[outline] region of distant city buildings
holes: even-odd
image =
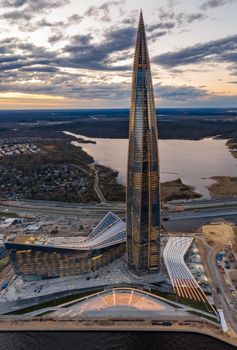
[[[139,274],[150,273],[159,270],[160,251],[159,247],[160,229],[160,184],[158,150],[158,138],[156,120],[156,115],[150,66],[146,37],[142,13],[141,11],[136,43],[133,74],[130,115],[128,161],[127,186],[127,258],[128,265],[135,273]]]

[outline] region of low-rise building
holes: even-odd
[[[17,237],[13,242],[5,241],[5,246],[8,252],[16,274],[26,280],[61,277],[77,275],[94,271],[110,263],[121,256],[125,251],[125,242],[126,234],[124,221],[114,214],[109,212],[94,229],[87,238],[83,240],[73,237],[56,237],[54,238],[42,236],[25,236]]]

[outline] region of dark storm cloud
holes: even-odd
[[[159,24],[172,23],[172,28],[164,28],[162,29],[172,30],[177,28],[178,30],[182,29],[186,31],[188,27],[191,23],[198,22],[202,21],[208,17],[208,15],[201,9],[200,8],[198,12],[188,13],[185,11],[180,12],[176,11],[175,4],[176,6],[176,1],[167,1],[164,6],[162,6],[154,10],[157,14],[158,18],[158,22]]]
[[[81,22],[81,21],[83,18],[83,16],[76,14],[74,14],[69,17],[68,18],[68,24],[72,23],[75,24]]]
[[[200,12],[198,13],[189,14],[185,16],[186,18],[187,23],[191,23],[198,20],[202,20],[207,17],[202,13]]]
[[[201,9],[205,11],[206,10],[210,8],[214,8],[225,5],[226,4],[231,3],[234,1],[232,0],[207,0],[209,1],[205,1],[200,7]]]
[[[91,35],[78,35],[71,37],[71,43],[65,46],[64,51],[69,53],[69,57],[65,60],[75,67],[84,68],[88,68],[96,70],[124,70],[128,67],[121,66],[123,67],[118,66],[116,67],[110,65],[111,62],[110,55],[114,54],[119,53],[130,48],[134,46],[135,38],[135,28],[131,27],[121,28],[113,30],[109,29],[106,31],[104,40],[97,44],[92,43],[92,39]]]
[[[190,86],[178,86],[180,87],[172,86],[168,86],[156,85],[155,88],[155,95],[156,95],[163,99],[168,100],[182,101],[186,101],[203,98],[208,96],[208,94],[206,90]]]
[[[155,41],[160,37],[167,35],[171,29],[173,29],[176,25],[176,23],[171,21],[167,21],[169,22],[162,22],[150,25],[149,24],[146,28],[147,32],[147,39],[153,42],[154,41]]]
[[[15,11],[10,11],[3,14],[2,17],[4,19],[8,20],[10,24],[11,23],[14,23],[20,20],[29,21],[31,18],[31,14],[28,13],[28,12],[20,10],[13,10]]]
[[[0,20],[2,19],[7,21],[8,25],[17,27],[19,31],[26,31],[26,32],[35,30],[35,28],[32,24],[31,21],[33,17],[33,14],[30,12],[22,10],[14,10],[16,11],[12,11],[6,12],[1,15],[0,16]]]
[[[83,98],[88,99],[119,99],[128,97],[129,86],[125,84],[122,85],[117,83],[100,83],[88,84],[79,77],[76,76],[69,79],[64,74],[63,79],[56,77],[49,76],[49,79],[44,82],[39,82],[32,85],[31,81],[21,84],[18,76],[18,82],[14,81],[7,82],[8,84],[0,82],[0,91],[4,92],[8,91],[24,93],[37,94],[42,93],[46,94],[50,94],[53,96],[62,96],[79,99]],[[48,76],[44,76],[44,80],[45,78]]]
[[[40,47],[28,42],[21,42],[16,38],[8,38],[0,42],[0,71],[8,71],[39,65],[47,67],[75,68],[110,71],[124,71],[130,67],[118,65],[114,66],[119,60],[129,57],[129,49],[134,46],[135,38],[135,28],[131,27],[119,28],[113,30],[109,29],[104,33],[104,37],[102,41],[98,43],[94,43],[94,39],[91,34],[83,35],[76,35],[64,38],[70,42],[61,49],[56,51],[49,50],[45,47]],[[59,35],[50,39],[53,43],[61,39]],[[50,68],[51,73],[54,70]],[[19,53],[16,56],[15,52]]]
[[[109,28],[105,37],[105,42],[103,45],[107,46],[106,42],[113,45],[112,46],[113,50],[120,51],[118,50],[123,50],[129,48],[134,45],[135,40],[136,30],[134,27],[127,27],[125,28],[120,28],[112,30],[112,32]]]
[[[26,2],[26,0],[2,0],[0,3],[2,7],[10,7],[14,6],[15,7],[19,7],[23,6]]]
[[[98,99],[111,100],[128,99],[130,91],[130,84],[125,82],[121,83],[113,83],[99,82],[89,83],[79,75],[70,75],[66,73],[56,73],[52,74],[45,72],[29,72],[28,80],[24,80],[24,70],[23,72],[19,72],[11,80],[9,76],[6,82],[1,79],[0,86],[0,91],[5,92],[10,91],[15,92],[35,94],[43,93],[46,94],[50,94],[53,96],[61,96],[79,99]],[[165,101],[193,101],[200,100],[205,97],[209,99],[210,95],[204,89],[200,89],[190,86],[179,86],[181,87],[157,85],[155,88],[155,96],[159,96],[159,99]],[[43,81],[32,84],[31,79],[34,78]]]
[[[176,24],[174,23],[176,22],[164,22],[162,23],[163,22],[151,25],[148,25],[147,27],[147,31],[149,32],[153,32],[154,30],[161,29],[170,29],[174,28]]]
[[[235,65],[237,62],[237,52],[236,54],[237,46],[237,35],[229,36],[224,38],[193,46],[188,47],[174,52],[170,52],[157,56],[153,58],[153,62],[168,67],[176,67],[180,65],[195,64],[206,61],[211,62],[227,62]]]
[[[0,71],[5,71],[7,75],[11,75],[10,71],[19,70],[25,67],[34,67],[37,65],[48,67],[55,65],[55,53],[53,52],[47,51],[47,49],[43,47],[38,47],[30,43],[24,42],[20,42],[18,38],[11,37],[0,41]]]
[[[179,12],[177,13],[171,9],[167,10],[162,7],[158,9],[157,9],[160,22],[160,23],[171,22],[175,24],[175,26],[179,25],[180,26],[185,26],[195,21],[200,21],[206,18],[207,16],[206,14],[200,11],[201,12],[191,13]]]
[[[55,69],[51,69],[50,66],[51,63],[50,60],[43,59],[27,60],[26,60],[19,58],[20,59],[13,61],[1,59],[5,62],[0,62],[0,71],[4,71],[8,74],[12,74],[8,71],[17,70],[15,69],[21,70],[30,71],[37,71],[37,65],[43,65],[46,72],[47,71],[56,71],[56,67]],[[25,67],[31,67],[26,69]],[[42,68],[39,70],[42,71]]]
[[[102,77],[100,83],[95,79],[92,84],[85,73],[79,73],[76,69],[75,73],[70,73],[62,69],[67,68],[89,68],[103,70],[119,70],[125,67],[114,68],[110,65],[113,60],[110,56],[112,54],[120,54],[120,50],[128,50],[134,43],[134,36],[135,32],[134,28],[124,28],[112,31],[108,31],[103,41],[100,44],[92,45],[93,39],[91,35],[79,35],[71,37],[71,46],[68,46],[67,56],[64,49],[62,52],[49,52],[44,48],[40,48],[28,43],[19,43],[16,38],[10,38],[1,42],[0,47],[3,47],[9,53],[1,55],[0,68],[0,91],[5,92],[9,91],[14,92],[34,94],[50,94],[53,96],[61,96],[78,99],[92,99],[111,100],[128,99],[130,88],[130,84],[125,81],[122,83],[106,83],[106,76]],[[208,99],[210,96],[205,89],[188,86],[182,86],[178,87],[158,85],[155,87],[156,95],[163,101],[197,101],[203,98]],[[14,55],[15,48],[23,52],[22,56]],[[133,36],[133,39],[127,39]]]
[[[51,9],[63,6],[69,3],[71,1],[69,0],[1,0],[0,3],[1,7],[8,7],[13,8],[11,7],[19,8],[23,7],[29,9],[33,11],[38,10],[42,10]]]
[[[126,25],[128,25],[135,26],[137,24],[137,20],[136,22],[135,18],[125,17],[126,18],[122,19],[122,23]]]
[[[114,68],[111,64],[117,60],[114,57],[110,59],[110,54],[120,54],[120,50],[126,50],[127,47],[133,46],[134,42],[131,38],[136,33],[133,28],[122,29],[108,30],[105,34],[104,40],[98,44],[93,44],[93,37],[90,35],[78,35],[71,37],[71,44],[61,50],[55,51],[50,51],[43,47],[37,47],[31,43],[25,42],[19,42],[18,38],[9,38],[5,39],[0,42],[0,90],[3,92],[40,93],[56,95],[79,98],[99,98],[103,99],[112,98],[123,98],[127,96],[126,83],[120,84],[106,84],[106,76],[103,83],[99,83],[95,80],[92,84],[85,75],[75,70],[73,74],[63,70],[66,68],[86,68],[90,67],[93,69],[117,71],[125,68],[123,67]],[[19,56],[14,53],[19,51]]]
[[[67,46],[67,51],[72,51],[77,50],[79,49],[80,51],[80,47],[81,45],[84,49],[89,48],[90,42],[91,42],[93,38],[91,34],[87,34],[83,35],[83,34],[81,35],[75,35],[70,38],[71,44],[72,45]]]
[[[28,11],[20,10],[13,10],[15,11],[6,12],[1,15],[0,18],[7,20],[9,24],[17,26],[20,31],[29,32],[30,30],[30,32],[46,27],[50,28],[53,32],[61,30],[66,28],[72,25],[80,23],[82,21],[83,17],[77,14],[73,15],[69,17],[64,21],[53,21],[55,22],[50,21],[45,18],[43,18],[37,21],[33,21],[32,19],[38,16],[36,15],[35,15]]]
[[[176,13],[175,17],[177,24],[180,27],[184,27],[192,23],[197,21],[201,21],[205,19],[207,16],[207,15],[201,12],[193,13],[189,14],[181,12],[177,14]]]
[[[36,27],[42,28],[43,27],[56,27],[54,26],[64,27],[65,23],[66,22],[60,21],[56,22],[52,22],[45,19],[42,19],[36,23]]]
[[[58,72],[59,70],[59,69],[55,67],[45,66],[37,66],[35,67],[24,67],[20,70],[23,72],[49,72],[47,73]]]
[[[100,20],[106,22],[110,22],[111,20],[110,11],[111,7],[120,5],[124,2],[120,0],[118,1],[109,1],[105,2],[100,6],[90,6],[87,10],[86,9],[85,16],[94,17],[98,20]],[[122,12],[122,8],[120,7],[119,6],[120,12]]]
[[[11,25],[16,25],[20,31],[33,31],[39,28],[46,26],[50,27],[59,26],[63,26],[66,25],[62,22],[51,23],[45,19],[41,19],[40,21],[34,23],[33,19],[43,14],[47,13],[53,9],[69,4],[70,0],[0,0],[0,8],[6,8],[6,12],[3,12],[0,19],[4,19]]]
[[[15,62],[19,60],[20,58],[20,56],[2,56],[4,57],[0,57],[0,64],[11,62]]]
[[[157,40],[157,38],[167,35],[169,33],[166,31],[160,31],[158,32],[154,32],[150,34],[147,35],[147,40],[153,42]]]
[[[63,34],[60,32],[57,33],[52,35],[48,38],[48,42],[52,44],[54,44],[61,41],[63,37]]]
[[[35,30],[39,28],[45,27],[49,27],[53,29],[55,28],[56,30],[60,29],[64,29],[71,25],[80,23],[82,21],[83,17],[77,14],[74,14],[66,19],[65,21],[60,21],[52,22],[44,18],[38,21],[33,25],[34,29]]]
[[[51,51],[44,47],[39,47],[27,42],[21,42],[16,38],[8,38],[0,42],[0,71],[20,69],[26,67],[34,67],[38,65],[46,67],[91,69],[95,71],[125,71],[131,68],[118,63],[125,58],[130,57],[130,49],[134,47],[135,37],[135,28],[130,26],[123,28],[109,29],[104,33],[104,37],[99,43],[95,43],[92,34],[80,35],[65,38],[70,41],[62,49],[55,51]],[[233,75],[237,73],[237,35],[213,41],[188,47],[174,52],[170,52],[154,57],[153,62],[157,64],[172,68],[179,66],[191,64],[197,64],[204,61],[213,62],[225,62],[230,64],[230,68]],[[166,35],[166,31],[161,31],[154,34],[156,37]],[[50,39],[55,42],[61,39],[59,35]],[[153,32],[152,35],[148,35],[148,39],[153,40]],[[52,73],[55,69],[49,68]],[[15,52],[19,53],[16,56]]]
[[[49,39],[48,41],[52,43],[64,38],[64,35],[62,34],[62,30],[72,25],[78,24],[82,21],[83,17],[77,14],[73,14],[75,15],[70,16],[64,21],[57,21],[53,22],[48,20],[44,18],[34,23],[31,23],[31,31],[34,31],[41,28],[46,27],[51,28],[54,33]],[[29,24],[24,23],[26,24],[25,25],[22,30],[29,31]],[[55,35],[60,33],[61,37],[62,38],[59,37],[56,39]]]
[[[99,82],[95,80],[92,84],[87,78],[86,74],[73,74],[58,70],[53,67],[36,66],[27,66],[14,71],[8,72],[4,76],[4,71],[0,71],[0,91],[4,92],[8,92],[6,91],[34,94],[42,93],[57,96],[57,95],[78,99],[82,98],[87,99],[128,99],[130,90],[130,83],[126,82],[120,83],[107,83],[106,80]],[[204,90],[189,86],[184,86],[178,87],[157,85],[155,87],[156,95],[160,97],[163,100],[188,101],[194,99],[201,98],[208,95],[205,90]],[[32,83],[33,78],[37,83]]]

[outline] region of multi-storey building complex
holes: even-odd
[[[109,212],[104,218],[90,234],[87,238],[81,239],[77,237],[54,237],[54,238],[38,236],[24,236],[18,237],[12,242],[4,242],[6,247],[16,274],[26,280],[48,278],[62,277],[82,274],[97,270],[102,267],[107,265],[125,253],[125,240],[126,236],[125,223],[113,213]]]

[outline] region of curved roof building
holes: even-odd
[[[109,212],[92,231],[88,237],[81,239],[77,237],[52,237],[36,235],[30,236],[21,236],[19,243],[19,237],[13,242],[5,242],[5,246],[8,252],[16,274],[23,277],[25,280],[61,277],[77,275],[94,271],[102,267],[107,265],[125,253],[126,226],[123,220],[113,213]]]

